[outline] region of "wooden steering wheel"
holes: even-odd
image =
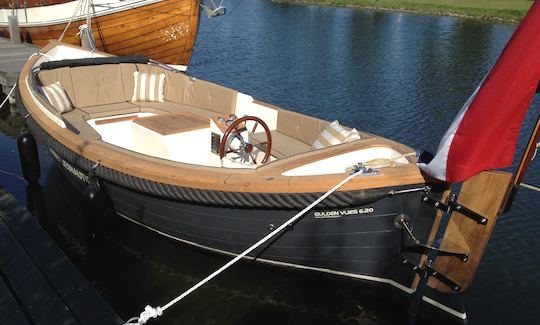
[[[253,116],[244,116],[244,117],[234,120],[225,131],[220,143],[219,155],[221,159],[231,153],[236,154],[241,161],[253,164],[258,164],[257,160],[262,164],[266,163],[270,157],[272,142],[270,130],[264,121],[257,117]],[[260,125],[263,129],[265,138],[261,140],[259,136],[255,140],[254,135],[259,127]],[[250,131],[247,128],[248,122],[254,122],[253,126]],[[262,152],[264,156],[262,160],[258,157]]]

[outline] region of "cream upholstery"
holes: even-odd
[[[329,123],[329,122],[294,112],[280,109],[278,113],[277,131],[285,135],[298,139],[306,144],[310,146],[321,132]]]
[[[166,80],[164,92],[165,100],[176,103],[187,103],[187,98],[188,90],[192,85],[192,81],[188,76],[183,73],[166,72]]]
[[[75,98],[72,80],[69,67],[60,68],[51,70],[44,70],[39,72],[38,77],[44,87],[59,81],[69,98],[73,106],[78,106],[75,100]]]
[[[39,77],[44,86],[59,81],[75,107],[79,108],[126,102],[132,99],[134,86],[133,73],[137,71],[151,73],[162,73],[166,75],[164,94],[165,101],[197,107],[212,111],[221,114],[228,114],[233,113],[236,107],[237,91],[202,80],[193,79],[182,73],[177,73],[154,66],[150,66],[139,64],[108,64],[110,65],[74,67],[40,71]]]
[[[83,138],[87,140],[99,140],[101,137],[98,132],[93,129],[89,124],[84,121],[87,119],[87,114],[79,109],[75,109],[67,113],[62,114],[62,116],[66,122],[67,128],[74,132]]]
[[[283,134],[276,131],[271,131],[272,139],[272,154],[277,158],[289,157],[290,156],[306,152],[312,150],[312,147],[303,142]]]
[[[124,93],[124,86],[122,82],[122,76],[119,64],[109,64],[111,65],[95,66],[75,67],[70,70],[72,79],[77,108],[90,106],[103,105],[124,102],[126,97]]]
[[[136,66],[133,64],[119,64],[120,68],[121,76],[123,85],[123,89],[125,97],[124,96],[124,101],[129,101],[132,99],[134,90],[134,81],[133,74],[136,70],[137,72]]]
[[[57,81],[49,85],[41,87],[42,91],[50,104],[52,105],[57,112],[61,113],[70,112],[73,108],[72,104],[67,95],[60,82]]]
[[[234,90],[205,81],[191,78],[183,73],[177,73],[153,66],[128,64],[113,64],[109,65],[76,67],[41,71],[39,77],[43,84],[49,84],[59,80],[75,107],[74,111],[62,115],[72,128],[88,139],[98,139],[99,136],[84,120],[108,116],[141,112],[161,113],[190,112],[209,118],[234,113],[237,107],[237,99],[238,93]],[[272,125],[277,124],[276,130],[272,130],[273,142],[273,155],[280,157],[288,156],[312,150],[311,145],[316,138],[329,122],[297,113],[271,107],[263,107],[273,115]],[[133,95],[134,83],[132,73],[136,71],[151,73],[164,73],[166,76],[164,92],[164,102],[130,102]],[[250,97],[246,105],[261,108]],[[244,114],[250,114],[245,110],[238,110]],[[275,116],[277,111],[277,122]]]
[[[134,93],[131,101],[161,102],[164,102],[164,96],[165,74],[163,73],[155,74],[157,73],[149,73],[137,71],[133,72],[134,82]]]
[[[85,112],[81,110],[77,109],[73,109],[72,111],[65,113],[61,115],[67,122],[72,123],[80,122],[88,119],[88,114]]]
[[[188,112],[196,114],[202,116],[210,118],[220,115],[217,113],[213,112],[196,107],[188,105],[180,104],[169,102],[162,102],[164,103],[156,102],[134,102],[131,104],[137,105],[140,109],[141,112],[155,112],[155,110],[168,113],[184,112]]]
[[[186,100],[185,104],[207,109],[222,114],[229,114],[234,112],[236,104],[236,91],[202,80],[195,80],[186,87],[186,92],[184,96]]]
[[[313,150],[311,146],[303,142],[281,133],[277,131],[271,131],[272,143],[271,154],[278,159],[294,155]],[[262,133],[258,133],[254,135],[254,138],[260,142],[265,141],[265,135]]]
[[[336,120],[327,125],[327,126],[317,137],[312,144],[313,148],[319,149],[327,147],[361,139],[360,135],[356,129],[351,130],[343,126]]]
[[[141,110],[139,107],[130,103],[124,102],[118,102],[120,103],[82,107],[78,109],[86,113],[86,118],[89,119],[98,118],[107,116],[125,114],[133,113],[137,113]]]

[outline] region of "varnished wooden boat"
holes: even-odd
[[[200,9],[198,0],[124,0],[98,1],[92,2],[92,29],[97,49],[116,55],[142,54],[163,63],[188,66],[195,41]],[[39,46],[45,46],[51,40],[57,40],[74,14],[79,1],[53,0],[22,2],[14,2],[4,0],[0,2],[0,36],[9,38],[9,32],[7,26],[7,17],[14,11],[18,18],[22,40]],[[79,45],[80,41],[78,34],[79,26],[86,23],[85,9],[81,9],[74,17],[68,28],[62,41],[70,44]]]
[[[449,196],[449,185],[424,175],[417,166],[413,148],[366,132],[357,132],[358,138],[318,148],[316,143],[332,123],[256,101],[251,96],[202,80],[198,80],[170,67],[151,63],[145,57],[114,57],[98,52],[93,53],[65,44],[51,43],[25,65],[19,80],[19,109],[30,117],[25,122],[29,131],[45,144],[68,177],[83,187],[99,185],[112,202],[119,215],[144,227],[189,245],[224,254],[238,254],[326,192],[349,174],[351,166],[364,172],[351,180],[307,213],[303,219],[267,245],[248,256],[258,262],[387,284],[409,297],[416,292],[419,276],[432,276],[421,300],[461,321],[466,319],[463,296],[471,282],[505,196],[511,174],[498,172],[484,172],[464,183],[459,200],[483,216],[460,209],[449,222],[440,251],[427,245],[435,240],[445,204]],[[136,99],[142,82],[135,77],[143,73],[155,74],[154,86],[160,82],[159,73],[164,75],[163,102],[158,96],[144,101]],[[64,89],[73,109],[60,114],[52,100],[44,96],[44,87],[56,83]],[[432,252],[438,252],[437,264],[424,267],[423,263]],[[483,192],[486,187],[499,189],[492,194]]]

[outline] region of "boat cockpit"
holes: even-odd
[[[90,58],[88,52],[67,46],[57,46],[34,66],[32,93],[41,110],[61,127],[66,128],[88,141],[101,141],[140,154],[181,163],[222,168],[243,168],[254,169],[278,160],[316,151],[329,153],[295,168],[283,171],[283,175],[296,176],[341,173],[351,166],[351,161],[362,162],[384,162],[384,167],[411,163],[414,155],[409,148],[391,141],[340,125],[338,121],[330,122],[277,107],[258,101],[246,94],[212,83],[194,78],[169,66],[158,64],[140,56],[120,57],[102,57],[97,53],[93,53]],[[352,148],[336,155],[330,149],[346,143],[356,143]],[[82,58],[74,60],[62,60],[62,50],[68,51],[71,58],[79,51]]]

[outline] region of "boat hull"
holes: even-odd
[[[433,226],[434,214],[429,208],[419,205],[421,193],[413,193],[402,196],[386,199],[368,205],[328,210],[311,210],[290,229],[250,255],[246,259],[269,265],[308,272],[315,272],[325,276],[337,276],[370,283],[379,283],[391,286],[406,304],[415,290],[415,273],[401,264],[403,253],[403,233],[393,224],[397,213],[418,213],[413,220],[415,236],[423,241],[427,239]],[[184,244],[209,252],[233,256],[244,250],[269,233],[273,227],[278,227],[299,211],[295,209],[244,209],[218,206],[212,207],[176,201],[134,190],[112,183],[103,181],[99,184],[118,215],[147,229]],[[444,294],[428,287],[423,300],[427,303],[422,311],[421,317],[436,317],[440,319],[442,309],[445,322],[459,324],[466,320],[463,294]],[[64,175],[84,192],[87,182],[80,176],[88,173],[68,162],[54,152],[53,156],[57,159]],[[363,210],[372,212],[330,218],[317,218],[322,213]],[[416,264],[421,264],[420,256],[408,254],[407,259]]]
[[[195,42],[200,10],[196,0],[159,0],[155,1],[141,1],[147,5],[135,4],[122,6],[106,11],[93,17],[92,22],[93,34],[97,48],[101,51],[120,56],[135,54],[141,54],[164,63],[178,65],[188,65]],[[22,41],[42,47],[61,36],[67,24],[66,19],[57,19],[61,22],[44,20],[28,23],[19,21]],[[82,17],[71,22],[62,41],[74,45],[80,45],[79,26],[86,23],[86,19]],[[0,36],[9,38],[9,32],[7,25],[0,22]],[[53,7],[70,5],[65,3]]]
[[[305,217],[282,235],[256,251],[250,255],[270,262],[303,268],[322,269],[358,276],[363,275],[390,279],[409,288],[415,276],[412,272],[395,272],[400,268],[401,240],[401,231],[394,226],[394,220],[398,212],[410,214],[418,208],[413,202],[420,202],[420,193],[405,196],[382,200],[366,206],[354,206],[324,211],[339,212],[354,212],[354,215],[325,218],[314,217],[321,211],[313,210],[308,212]],[[118,213],[149,228],[200,247],[233,254],[239,253],[246,249],[300,211],[295,210],[273,209],[247,209],[226,207],[212,207],[172,201],[145,195],[108,183],[106,188]],[[431,225],[427,222],[422,229],[422,238],[429,232]],[[363,213],[355,213],[359,211],[374,211]]]

